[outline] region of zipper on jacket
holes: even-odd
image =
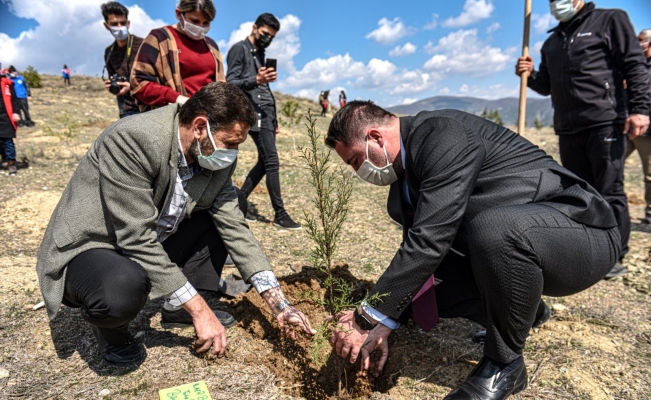
[[[605,92],[605,99],[606,97],[609,101],[611,105],[614,105],[614,102],[611,91],[611,87],[608,81],[606,81],[604,82]]]
[[[565,84],[565,78],[564,74],[566,73],[566,62],[569,62],[570,54],[570,43],[568,43],[567,36],[563,30],[559,30],[563,37],[563,53],[561,67],[561,90],[563,94],[563,98],[564,102],[563,112],[570,113],[570,109],[568,106],[568,100],[566,95]],[[568,115],[567,120],[572,127],[572,131],[574,131],[574,126],[571,115]]]

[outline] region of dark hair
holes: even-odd
[[[110,14],[117,15],[124,15],[128,20],[128,14],[129,12],[127,7],[118,2],[114,1],[111,1],[104,3],[100,6],[104,20],[108,23],[108,18]]]
[[[198,116],[203,114],[207,116],[213,134],[218,129],[232,126],[237,122],[243,123],[249,127],[253,127],[257,121],[256,113],[250,101],[244,92],[236,86],[230,83],[224,82],[212,82],[204,87],[193,95],[181,108],[179,114],[179,122],[184,125],[189,125]]]
[[[16,70],[14,66],[12,65],[11,64],[8,68],[8,71],[11,72],[16,72]]]
[[[362,130],[370,125],[384,126],[389,123],[391,117],[395,117],[395,115],[378,106],[371,101],[362,101],[356,100],[348,103],[335,114],[329,126],[327,134],[324,141],[327,146],[333,149],[338,141],[347,146],[364,138]]]
[[[177,8],[181,13],[185,14],[186,12],[201,11],[206,18],[211,21],[215,18],[217,12],[212,0],[179,0]]]
[[[263,13],[256,18],[255,25],[259,28],[266,26],[272,28],[277,31],[281,30],[280,29],[280,23],[274,15],[270,13]]]

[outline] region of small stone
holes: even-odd
[[[1,368],[0,369],[0,379],[6,378],[9,377],[9,371],[7,369]]]
[[[144,337],[145,333],[144,331],[139,331],[132,337],[137,340],[143,337]]]
[[[104,389],[100,391],[99,394],[100,397],[104,397],[110,395],[110,393],[111,393],[109,389]]]
[[[45,186],[41,188],[43,189],[41,190],[47,191],[48,189],[49,188]]]
[[[567,368],[563,367],[562,367],[558,370],[562,373],[563,373],[567,372]]]
[[[553,311],[557,313],[561,313],[567,309],[567,308],[565,305],[561,304],[553,304],[552,307]]]

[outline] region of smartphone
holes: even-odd
[[[268,68],[272,68],[275,70],[277,70],[277,60],[273,58],[267,58],[265,62],[265,67]]]

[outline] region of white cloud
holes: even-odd
[[[458,75],[478,77],[489,75],[503,70],[507,67],[513,65],[515,59],[516,47],[510,47],[504,50],[490,45],[479,40],[477,29],[470,30],[460,30],[452,33],[440,39],[437,45],[429,43],[425,46],[426,51],[434,54],[424,65],[424,69],[434,71],[446,76]]]
[[[466,84],[462,85],[459,89],[459,95],[488,99],[499,99],[509,97],[517,97],[519,93],[519,87],[517,83],[512,86],[506,86],[500,83],[488,86],[489,87],[474,85],[470,86]]]
[[[422,28],[426,30],[432,30],[437,28],[438,24],[439,15],[437,14],[433,14],[432,17],[432,21],[431,21]]]
[[[417,46],[409,42],[408,42],[401,46],[397,46],[389,52],[389,56],[394,57],[399,57],[404,56],[415,53],[417,49]]]
[[[494,9],[494,7],[491,0],[466,0],[462,12],[459,16],[446,19],[442,24],[444,27],[455,28],[471,25],[483,19],[489,18]]]
[[[409,105],[414,103],[418,101],[418,99],[416,98],[405,98],[402,102],[401,104],[404,105]]]
[[[378,23],[379,27],[365,36],[365,38],[374,40],[377,42],[384,44],[390,44],[414,32],[413,28],[406,27],[399,17],[397,17],[392,20],[388,20],[387,18],[382,18]]]
[[[276,58],[278,61],[278,66],[279,70],[292,71],[296,70],[292,59],[300,52],[301,46],[298,34],[299,29],[302,22],[299,18],[291,14],[289,14],[279,19],[281,28],[266,52],[266,57],[271,58]],[[236,43],[246,38],[252,31],[254,21],[248,21],[240,24],[238,28],[232,31],[228,41],[222,40],[217,42],[223,54],[225,60],[229,49]]]
[[[304,67],[278,83],[277,89],[286,92],[306,97],[313,98],[318,91],[327,89],[344,84],[347,89],[357,89],[374,90],[392,95],[411,95],[431,89],[441,77],[436,73],[428,73],[418,70],[401,69],[389,61],[373,58],[367,64],[354,60],[348,53],[344,55],[335,55],[328,58],[319,58],[309,61]]]
[[[445,96],[450,94],[450,89],[447,87],[445,87],[439,90],[439,94]]]
[[[486,33],[489,34],[490,34],[500,29],[501,28],[501,24],[497,22],[496,22],[492,24],[486,29]]]
[[[532,14],[532,19],[534,22],[533,26],[536,33],[541,34],[546,33],[550,29],[555,26],[558,22],[552,15],[548,13],[549,14]]]
[[[21,69],[30,64],[42,72],[58,73],[65,62],[75,74],[100,75],[103,65],[103,51],[114,39],[104,27],[100,9],[103,0],[9,0],[8,4],[12,12],[20,18],[33,19],[39,24],[35,28],[22,32],[16,39],[0,32],[0,52],[3,63],[12,64]],[[132,33],[145,37],[151,29],[166,25],[164,21],[150,18],[139,5],[129,6]]]

